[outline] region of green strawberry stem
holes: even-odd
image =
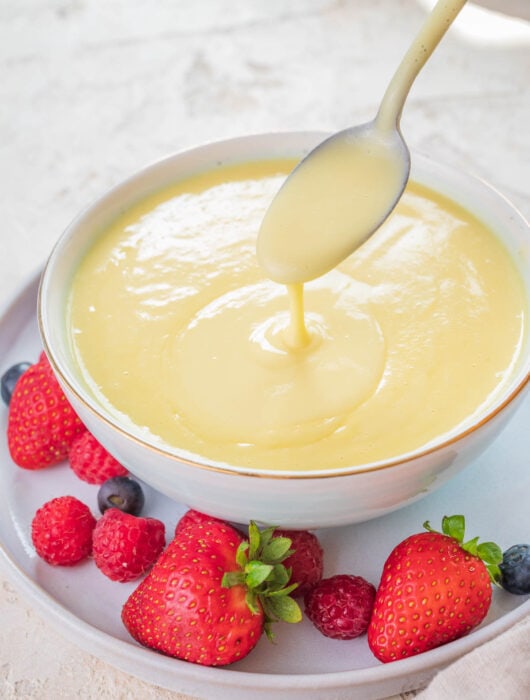
[[[252,520],[249,525],[249,537],[239,545],[236,556],[238,570],[224,573],[222,585],[228,588],[239,584],[246,588],[246,601],[250,611],[257,615],[261,609],[264,615],[264,629],[268,638],[273,639],[271,628],[272,622],[281,621],[295,623],[302,619],[302,613],[298,603],[289,595],[299,584],[288,585],[292,572],[281,563],[293,553],[290,539],[282,536],[274,536],[274,526],[261,531]]]
[[[503,554],[501,548],[496,544],[492,542],[478,543],[479,538],[476,537],[464,543],[465,529],[465,519],[463,515],[454,515],[452,516],[444,516],[442,520],[442,533],[457,540],[461,548],[483,561],[489,574],[491,580],[495,585],[500,585],[501,573],[499,566],[503,558]],[[431,527],[428,520],[422,526],[427,530],[431,532],[438,532]]]

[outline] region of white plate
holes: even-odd
[[[187,693],[201,698],[269,700],[272,696],[292,700],[372,700],[419,687],[427,682],[437,670],[505,630],[530,613],[529,597],[513,596],[495,589],[491,609],[484,623],[469,636],[425,654],[386,665],[379,664],[368,649],[365,637],[350,642],[327,640],[305,620],[298,625],[277,625],[277,643],[273,645],[262,639],[255,650],[244,660],[228,668],[206,668],[165,657],[133,643],[120,620],[121,606],[136,584],[117,584],[105,578],[90,560],[72,569],[50,567],[35,556],[29,535],[30,523],[35,510],[49,498],[66,494],[76,495],[97,513],[96,488],[78,480],[66,464],[31,473],[14,466],[9,457],[5,440],[7,411],[0,408],[0,561],[13,582],[64,635],[89,652],[133,675],[168,689]],[[505,550],[509,545],[530,540],[530,511],[528,504],[530,477],[528,466],[530,399],[528,395],[516,416],[495,443],[478,461],[435,493],[392,515],[362,524],[318,533],[325,551],[325,574],[356,573],[377,584],[384,560],[394,545],[420,528],[426,518],[436,525],[444,514],[465,513],[469,536],[480,535],[483,540],[495,540]],[[35,361],[41,348],[35,314],[38,279],[32,279],[0,315],[0,373],[19,360]],[[146,514],[164,520],[169,534],[185,508],[146,488]]]

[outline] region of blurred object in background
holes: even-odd
[[[494,11],[507,14],[527,20],[530,20],[530,4],[529,0],[473,0],[474,3]]]

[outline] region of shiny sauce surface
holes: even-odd
[[[303,305],[296,285],[289,288],[266,279],[256,260],[256,236],[265,211],[294,163],[289,161],[262,161],[219,168],[190,178],[137,204],[105,230],[83,260],[73,280],[68,307],[68,324],[72,347],[85,382],[95,398],[138,433],[188,456],[251,468],[300,471],[341,468],[394,457],[425,446],[467,421],[496,399],[516,362],[527,322],[523,284],[509,255],[492,231],[462,207],[412,181],[390,218],[372,238],[334,270],[304,285]]]

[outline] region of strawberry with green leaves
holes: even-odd
[[[175,537],[159,558],[151,571],[125,603],[122,612],[122,619],[130,634],[140,643],[167,655],[199,664],[213,666],[230,664],[245,657],[256,645],[264,631],[271,637],[270,624],[278,619],[297,623],[301,618],[300,608],[288,594],[295,588],[288,585],[290,573],[281,563],[290,553],[290,539],[282,537],[273,537],[273,527],[260,532],[254,523],[250,523],[248,540],[237,530],[223,521],[190,511],[177,526]]]
[[[462,515],[443,517],[441,533],[432,530],[428,522],[423,525],[427,531],[410,536],[395,547],[385,563],[368,630],[368,643],[375,656],[382,662],[391,662],[424,652],[464,636],[480,623],[487,614],[492,598],[492,582],[497,583],[500,577],[499,565],[502,560],[502,552],[498,546],[490,542],[478,544],[478,537],[464,543],[465,520]]]

